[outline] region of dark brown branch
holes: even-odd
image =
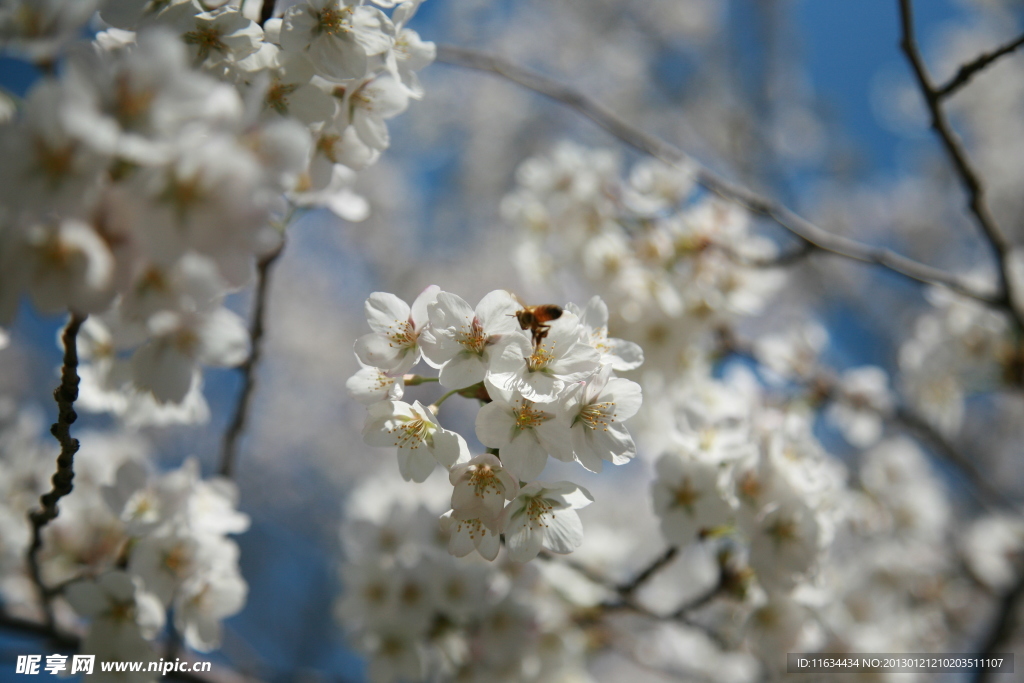
[[[978,657],[990,657],[1007,645],[1012,637],[1017,626],[1017,620],[1024,597],[1024,570],[1019,573],[1014,584],[1001,598],[996,616],[991,629],[987,635],[978,652]],[[986,683],[991,680],[999,680],[992,671],[981,669],[975,673],[974,683]]]
[[[612,581],[598,572],[571,558],[542,549],[538,556],[540,559],[552,562],[559,562],[569,567],[589,580],[612,591],[617,591],[616,587]]]
[[[956,74],[944,84],[936,88],[935,93],[940,100],[951,96],[964,86],[978,73],[1000,58],[1015,51],[1024,44],[1024,34],[1013,40],[991,51],[985,52],[979,55],[974,59],[961,65]]]
[[[1005,296],[995,296],[973,287],[954,274],[919,262],[885,248],[868,245],[824,230],[780,204],[728,180],[699,164],[678,148],[627,123],[605,107],[572,88],[540,74],[486,53],[449,45],[438,45],[437,62],[493,73],[569,107],[590,120],[627,145],[669,164],[695,167],[697,182],[706,189],[745,208],[752,213],[770,219],[800,239],[808,250],[814,249],[881,267],[917,282],[944,286],[958,293],[994,307],[1009,309],[1009,303]]]
[[[696,610],[711,602],[715,598],[722,593],[725,575],[724,571],[720,571],[718,581],[703,593],[698,595],[691,601],[680,606],[672,613],[671,618],[676,620],[685,619],[688,612]]]
[[[79,449],[79,441],[70,435],[70,426],[78,418],[73,406],[78,397],[79,378],[78,373],[77,335],[85,319],[84,315],[72,313],[69,321],[62,334],[62,342],[64,350],[60,383],[53,394],[58,407],[58,419],[51,427],[50,431],[60,444],[61,449],[56,462],[57,469],[51,480],[52,489],[40,497],[40,508],[31,512],[29,518],[32,528],[32,538],[27,554],[27,562],[30,575],[37,588],[48,626],[53,625],[53,614],[50,605],[50,596],[42,580],[38,554],[42,547],[42,529],[59,515],[58,501],[72,491],[74,474],[74,455]]]
[[[259,22],[260,26],[264,26],[268,20],[270,20],[273,16],[276,3],[276,0],[263,0]]]
[[[597,609],[604,611],[627,610],[655,620],[672,620],[690,624],[687,617],[688,613],[705,605],[721,593],[725,583],[726,572],[724,567],[720,567],[718,580],[710,589],[698,595],[695,599],[676,608],[671,614],[665,615],[652,611],[635,600],[633,595],[659,571],[669,564],[677,555],[679,549],[673,546],[668,548],[630,579],[620,583],[616,583],[595,570],[569,558],[542,549],[538,558],[552,562],[561,562],[594,583],[603,587],[615,595],[614,599],[597,604]],[[717,639],[716,634],[708,633],[713,639]]]
[[[658,557],[638,573],[630,580],[617,586],[616,591],[622,596],[626,597],[630,596],[634,593],[655,574],[671,562],[676,556],[678,552],[678,547],[671,546]]]
[[[629,601],[633,594],[656,573],[672,561],[679,550],[675,547],[670,547],[637,573],[634,577],[618,584],[595,570],[570,558],[542,549],[539,556],[543,560],[563,563],[592,582],[601,586],[613,593],[625,603]]]
[[[281,244],[275,249],[260,259],[257,265],[257,281],[253,316],[250,328],[251,348],[249,356],[240,367],[242,374],[242,383],[241,394],[234,414],[224,437],[219,474],[229,478],[233,476],[238,450],[238,441],[246,426],[251,405],[255,381],[255,372],[261,356],[271,268],[283,252],[284,244],[283,238]]]
[[[990,245],[996,258],[999,283],[996,303],[1010,314],[1019,329],[1024,329],[1024,317],[1012,304],[1009,293],[1008,259],[1012,246],[997,224],[985,199],[985,191],[981,179],[969,160],[961,142],[952,128],[943,109],[939,92],[932,83],[918,45],[914,27],[912,0],[899,0],[901,28],[901,46],[912,68],[931,117],[931,126],[936,133],[968,196],[968,208],[979,228]]]

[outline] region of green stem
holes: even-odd
[[[403,376],[403,381],[406,386],[415,386],[430,382],[439,382],[439,378],[422,376],[414,374],[408,374]]]
[[[433,408],[437,409],[446,399],[462,390],[463,389],[454,389],[447,392],[436,401],[432,405]]]

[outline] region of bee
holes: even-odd
[[[523,330],[531,330],[533,343],[536,347],[547,335],[550,328],[549,322],[560,318],[563,312],[563,308],[554,304],[544,304],[535,306],[529,306],[523,305],[522,309],[514,314]]]

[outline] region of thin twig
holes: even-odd
[[[936,88],[935,93],[940,100],[951,96],[970,81],[977,73],[983,70],[998,59],[1015,51],[1024,44],[1024,34],[991,51],[981,53],[974,59],[961,65],[956,74],[944,84]]]
[[[743,207],[754,214],[770,219],[797,237],[810,248],[881,267],[917,282],[943,286],[955,292],[993,307],[1010,310],[1009,301],[1003,296],[996,296],[972,286],[953,273],[916,261],[886,248],[869,245],[826,231],[782,205],[720,176],[697,162],[680,149],[627,123],[607,108],[574,89],[546,76],[486,53],[449,45],[438,45],[437,62],[493,73],[567,106],[590,120],[627,145],[669,164],[688,166],[695,169],[696,181],[707,190]]]
[[[634,593],[656,573],[666,566],[676,557],[679,549],[675,546],[670,546],[663,553],[634,576],[632,579],[621,584],[616,587],[616,591],[622,596],[630,596]]]
[[[553,553],[545,549],[541,550],[539,557],[545,561],[559,562],[569,567],[592,582],[603,587],[617,596],[622,602],[615,604],[621,606],[630,600],[633,594],[654,575],[674,559],[679,549],[673,546],[667,549],[642,569],[633,577],[625,581],[618,583],[594,569],[571,558]],[[606,608],[613,605],[605,604]]]
[[[993,251],[997,261],[998,287],[996,303],[1010,314],[1019,329],[1024,330],[1024,317],[1011,302],[1009,291],[1008,260],[1012,245],[997,224],[985,199],[985,189],[978,174],[969,160],[961,142],[952,128],[942,107],[941,96],[932,83],[918,45],[914,27],[912,0],[899,0],[901,28],[901,46],[913,70],[921,92],[931,116],[931,124],[968,195],[968,208]]]
[[[991,628],[980,648],[977,656],[985,658],[990,657],[997,652],[999,648],[1005,646],[1015,631],[1017,624],[1017,619],[1024,596],[1024,571],[1020,571],[1013,586],[1005,593],[1000,601],[998,612]],[[974,683],[985,683],[990,680],[996,680],[993,676],[996,672],[985,669],[978,669],[974,678]]]
[[[64,350],[60,383],[53,394],[58,407],[58,419],[51,427],[50,431],[60,444],[61,450],[56,462],[57,470],[51,479],[52,489],[40,497],[40,508],[31,512],[29,518],[32,528],[32,538],[27,554],[27,562],[31,578],[38,591],[47,625],[52,627],[54,618],[50,602],[50,595],[43,583],[38,555],[42,547],[42,529],[59,515],[58,501],[72,491],[74,474],[74,455],[79,449],[79,441],[70,435],[70,426],[78,418],[73,406],[78,397],[79,377],[77,373],[78,360],[77,347],[77,336],[86,316],[73,312],[61,336]]]
[[[682,605],[675,610],[670,617],[673,619],[682,619],[686,617],[687,613],[698,609],[709,603],[721,593],[725,584],[725,573],[724,569],[720,568],[719,577],[715,584],[689,602]]]
[[[253,316],[250,328],[251,348],[249,356],[240,367],[242,374],[242,388],[235,412],[224,437],[219,474],[230,478],[233,474],[238,452],[238,441],[245,428],[250,410],[255,381],[255,371],[261,357],[263,337],[271,268],[283,251],[284,243],[283,238],[281,244],[275,249],[260,259],[257,265],[257,281]]]
[[[569,567],[589,580],[594,583],[604,587],[612,592],[617,590],[614,582],[597,571],[569,557],[553,553],[543,548],[537,556],[541,559],[552,562],[559,562]]]
[[[627,610],[655,620],[674,620],[689,624],[687,617],[688,613],[706,604],[721,593],[724,584],[725,570],[720,568],[719,577],[713,587],[698,596],[693,600],[680,606],[668,615],[660,614],[649,609],[634,599],[634,594],[659,571],[669,564],[677,555],[679,549],[672,545],[642,569],[631,579],[617,583],[593,569],[572,559],[542,549],[538,557],[546,561],[562,563],[580,574],[592,582],[603,587],[615,595],[614,599],[600,603],[597,607],[604,611]]]

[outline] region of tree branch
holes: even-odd
[[[616,583],[593,569],[571,559],[542,549],[538,557],[546,561],[563,563],[589,580],[615,594],[615,600],[599,603],[595,608],[601,611],[627,610],[654,620],[678,621],[699,628],[703,628],[689,621],[688,613],[705,605],[721,594],[726,582],[726,568],[720,565],[718,578],[713,586],[690,601],[681,605],[667,615],[657,613],[637,602],[633,596],[637,590],[659,571],[669,564],[678,555],[678,547],[671,546],[653,560],[632,578],[620,583]],[[718,642],[720,637],[704,629],[707,635]]]
[[[54,391],[54,398],[58,406],[58,419],[51,427],[50,431],[60,444],[61,450],[56,462],[57,469],[51,480],[52,489],[40,497],[40,508],[29,513],[29,519],[32,529],[32,538],[27,554],[27,562],[31,579],[38,590],[47,625],[52,627],[54,618],[50,604],[50,595],[43,582],[37,553],[42,549],[42,529],[59,514],[58,501],[72,491],[74,474],[74,455],[79,449],[79,441],[70,435],[70,426],[78,418],[73,406],[78,397],[79,377],[77,373],[78,360],[77,347],[77,336],[86,316],[73,312],[61,336],[64,350],[60,384]]]
[[[932,83],[916,40],[914,25],[912,0],[899,0],[901,28],[901,46],[911,66],[931,116],[931,126],[936,133],[968,195],[968,208],[996,256],[999,285],[996,303],[1010,314],[1019,329],[1024,330],[1024,317],[1012,304],[1009,293],[1008,258],[1012,245],[998,226],[985,199],[985,190],[979,176],[971,164],[964,149],[943,110],[939,92]]]
[[[949,81],[935,89],[936,96],[940,99],[945,99],[953,95],[963,87],[978,73],[1000,58],[1015,51],[1024,44],[1024,34],[991,51],[982,53],[972,60],[961,65],[957,72]]]
[[[626,597],[630,596],[655,574],[671,562],[676,556],[678,552],[678,548],[674,546],[670,546],[658,557],[638,573],[630,580],[622,584],[618,585],[615,589],[621,596]]]
[[[229,478],[233,476],[238,450],[238,441],[246,425],[251,404],[255,381],[255,371],[262,353],[262,343],[265,330],[264,323],[266,311],[271,268],[280,256],[284,247],[283,238],[281,244],[275,249],[260,259],[257,265],[257,281],[253,316],[250,328],[251,348],[249,356],[240,367],[242,374],[242,388],[235,412],[227,430],[223,441],[219,474]]]
[[[494,55],[450,45],[438,45],[437,62],[493,73],[567,106],[593,122],[621,141],[639,151],[672,165],[687,165],[695,168],[696,180],[705,189],[745,208],[752,213],[769,219],[799,238],[807,250],[818,250],[884,268],[916,282],[941,286],[990,306],[1011,310],[1006,296],[995,296],[970,285],[954,274],[914,260],[886,248],[868,245],[824,230],[782,205],[720,176],[697,162],[680,149],[627,123],[605,107],[572,88],[536,72],[523,68]],[[806,250],[794,252],[795,261],[806,255]]]

